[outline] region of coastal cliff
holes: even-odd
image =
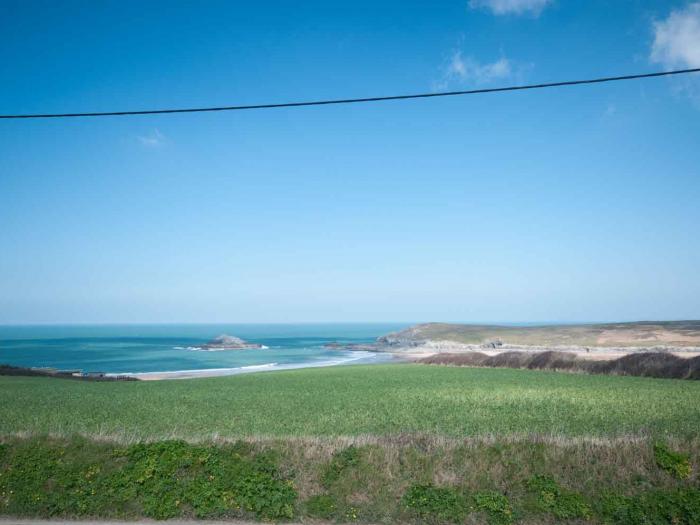
[[[540,348],[565,347],[582,349],[607,348],[632,349],[636,348],[653,349],[663,348],[672,349],[700,348],[700,321],[672,321],[670,322],[644,322],[597,324],[528,326],[473,325],[467,324],[429,323],[415,325],[403,330],[378,337],[377,342],[378,346],[411,348],[421,346],[457,345],[478,348],[490,348],[535,347]]]

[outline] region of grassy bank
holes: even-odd
[[[80,439],[12,439],[0,443],[0,514],[25,517],[102,518],[252,518],[272,521],[321,519],[347,523],[486,523],[490,524],[583,522],[623,524],[697,524],[700,520],[700,487],[696,476],[700,445],[697,440],[655,445],[648,440],[562,440],[546,443],[524,439],[500,442],[422,438],[380,439],[372,441],[313,438],[197,445],[175,442],[124,445]]]
[[[128,442],[134,440],[180,438],[189,440],[259,436],[379,436],[415,433],[457,437],[495,435],[501,437],[524,435],[587,436],[656,435],[686,438],[696,436],[700,427],[700,382],[630,377],[597,376],[528,370],[456,368],[406,364],[396,365],[353,366],[263,373],[229,377],[175,381],[112,383],[85,383],[45,378],[0,377],[0,434],[40,434],[101,436]]]

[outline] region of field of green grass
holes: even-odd
[[[124,442],[147,439],[181,438],[186,439],[310,436],[337,436],[423,434],[453,437],[546,435],[551,436],[672,436],[682,438],[697,436],[700,425],[700,382],[630,377],[598,376],[527,370],[457,368],[402,364],[396,365],[350,366],[286,371],[215,378],[151,382],[120,382],[96,383],[44,378],[0,377],[0,434],[39,434],[100,436]]]
[[[325,521],[340,523],[483,524],[487,525],[577,523],[632,525],[666,524],[695,525],[700,524],[700,382],[692,381],[577,374],[514,369],[458,368],[408,364],[294,370],[217,378],[148,382],[91,382],[39,377],[0,377],[0,516],[71,518],[187,518]]]

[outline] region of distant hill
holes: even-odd
[[[544,346],[619,347],[700,347],[700,321],[658,321],[598,324],[556,325],[517,327],[510,326],[431,323],[420,324],[379,338],[379,343],[402,345],[414,345],[429,341],[450,341],[459,343],[480,345],[501,344]]]

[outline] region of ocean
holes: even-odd
[[[74,325],[0,326],[0,364],[28,367],[45,367],[117,374],[215,370],[223,370],[227,373],[334,365],[385,362],[391,359],[390,355],[370,352],[328,348],[323,346],[329,342],[348,343],[367,343],[386,333],[404,328],[407,324],[280,324],[86,325]],[[199,346],[221,334],[237,336],[247,341],[264,345],[266,349],[234,350],[213,352],[197,350]]]

